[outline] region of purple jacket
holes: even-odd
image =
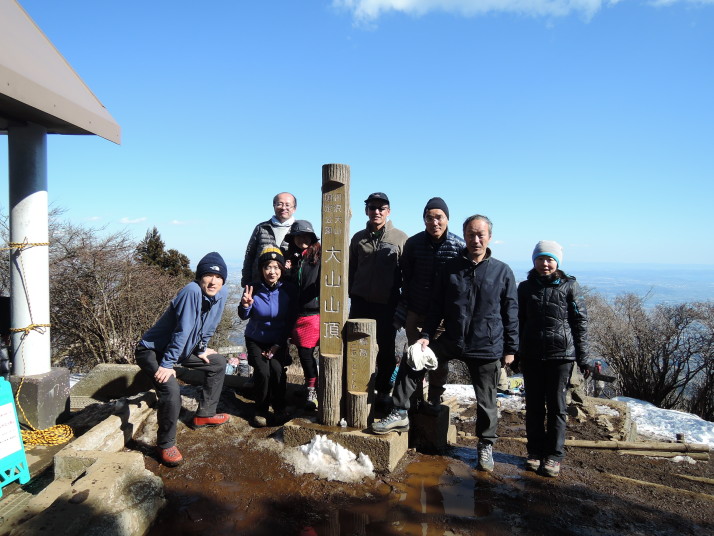
[[[282,346],[287,339],[294,325],[297,315],[297,289],[291,282],[280,282],[271,289],[262,282],[254,284],[253,298],[255,302],[249,307],[238,306],[239,317],[244,320],[249,319],[245,332],[245,336],[261,343],[274,343]]]

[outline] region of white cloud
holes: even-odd
[[[87,218],[87,221],[98,221],[102,219],[102,217],[98,216],[92,216]]]
[[[146,217],[134,218],[129,218],[125,217],[120,219],[120,223],[125,224],[137,224],[146,221],[147,219]]]
[[[333,0],[333,6],[350,10],[357,21],[366,23],[374,21],[387,12],[399,12],[419,17],[430,12],[440,11],[465,16],[475,16],[490,13],[503,12],[538,17],[561,17],[576,13],[587,19],[592,17],[605,6],[618,4],[621,0]],[[681,3],[704,5],[714,5],[714,0],[651,0],[650,5],[665,6]]]
[[[189,223],[188,221],[184,221],[173,219],[175,220],[171,220],[170,223],[172,225],[184,225]]]

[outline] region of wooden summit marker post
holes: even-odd
[[[325,164],[322,168],[322,241],[320,303],[320,316],[321,330],[320,343],[318,420],[324,425],[335,426],[340,422],[343,392],[343,351],[344,345],[343,330],[348,313],[349,222],[350,217],[349,202],[349,191],[350,169],[348,165],[338,164]]]

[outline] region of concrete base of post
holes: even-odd
[[[439,406],[439,412],[435,415],[431,415],[415,412],[409,415],[410,426],[409,437],[409,447],[414,448],[421,452],[429,454],[443,453],[448,446],[456,443],[456,427],[450,424],[450,408],[443,404]]]
[[[70,396],[69,373],[68,369],[57,367],[44,374],[25,376],[11,376],[10,380],[15,396],[20,388],[19,405],[17,408],[18,418],[21,424],[30,425],[39,430],[45,429],[55,425],[68,417],[70,409],[69,400]]]
[[[303,419],[294,419],[284,425],[283,432],[284,442],[286,446],[294,447],[307,444],[318,434],[327,436],[331,440],[356,454],[363,453],[369,457],[377,472],[384,473],[393,471],[408,449],[408,434],[395,432],[379,436],[356,429],[345,429],[317,424]]]
[[[149,377],[141,371],[137,365],[125,364],[108,364],[104,363],[96,366],[76,384],[72,387],[70,401],[72,411],[80,410],[91,404],[98,403],[103,403],[135,395],[153,389],[153,384]]]

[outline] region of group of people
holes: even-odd
[[[375,434],[409,430],[409,408],[426,372],[422,360],[402,359],[395,382],[392,377],[396,362],[395,341],[398,328],[404,327],[411,351],[433,357],[427,399],[417,402],[424,412],[437,414],[451,359],[463,360],[469,370],[477,401],[478,469],[493,471],[493,446],[497,438],[497,386],[502,367],[518,359],[524,377],[526,400],[527,468],[549,476],[557,476],[564,456],[566,389],[574,364],[587,368],[587,315],[577,280],[561,270],[564,249],[555,241],[539,241],[532,254],[533,268],[519,286],[509,266],[491,256],[492,223],[486,216],[476,214],[463,221],[463,239],[449,230],[449,209],[443,198],[430,198],[423,209],[424,230],[410,237],[392,225],[390,200],[384,192],[374,192],[365,201],[366,227],[353,235],[350,244],[348,289],[350,301],[349,317],[375,319],[378,350],[375,380],[375,405],[384,417],[371,423]],[[241,277],[244,290],[238,311],[240,318],[248,320],[245,335],[249,364],[254,368],[255,410],[253,426],[267,426],[270,406],[277,421],[285,416],[286,367],[290,364],[289,343],[295,344],[304,371],[308,406],[317,407],[318,370],[314,352],[319,342],[320,241],[309,221],[294,219],[298,199],[284,191],[273,198],[274,216],[254,227],[246,251]],[[157,446],[161,461],[167,465],[180,464],[181,456],[174,444],[180,399],[173,366],[178,363],[207,372],[193,427],[215,426],[228,422],[229,416],[215,413],[226,360],[207,347],[225,305],[226,265],[217,253],[210,253],[197,264],[196,280],[181,290],[157,324],[145,333],[136,350],[137,363],[153,378],[159,398],[159,428]]]

